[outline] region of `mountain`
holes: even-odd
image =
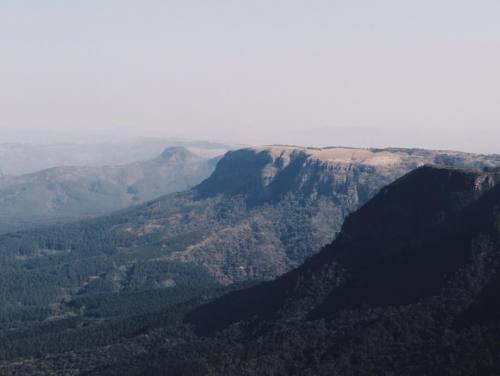
[[[148,201],[166,194],[189,189],[209,176],[214,169],[218,158],[210,159],[201,158],[182,147],[171,147],[164,150],[160,156],[150,160],[117,166],[91,167],[79,167],[75,166],[57,167],[26,175],[0,177],[0,232],[13,231],[53,223],[74,221],[84,218],[100,216],[133,205]]]
[[[28,174],[55,167],[66,166],[95,167],[129,164],[155,158],[167,147],[184,147],[195,154],[208,159],[222,155],[227,151],[236,148],[233,146],[219,143],[179,139],[145,138],[126,138],[117,134],[113,137],[114,141],[105,138],[101,142],[90,141],[79,143],[62,142],[50,144],[24,143],[0,143],[0,175],[16,176]]]
[[[500,372],[500,354],[497,349],[500,336],[500,191],[500,174],[456,170],[444,168],[422,167],[385,188],[373,199],[347,219],[337,239],[297,269],[271,282],[227,295],[193,312],[189,317],[199,334],[231,338],[233,344],[219,355],[212,354],[211,367],[222,374],[241,375],[259,374],[342,375],[346,374],[367,375],[379,374],[410,375],[492,375]]]
[[[213,286],[272,279],[298,266],[334,239],[346,217],[375,195],[380,189],[408,171],[428,161],[475,166],[493,166],[494,157],[454,153],[445,153],[415,150],[374,150],[335,148],[321,149],[307,149],[288,147],[245,148],[227,153],[219,162],[212,175],[193,189],[165,196],[111,215],[87,221],[0,236],[1,297],[6,323],[18,311],[26,311],[26,316],[35,319],[80,314],[86,312],[91,315],[109,302],[108,296],[120,296],[145,291],[164,291],[179,297],[194,286]],[[161,159],[191,160],[191,153],[166,151]],[[117,184],[133,197],[141,186],[132,190],[128,184]],[[89,304],[85,299],[98,295],[101,302]],[[158,181],[156,171],[152,179]]]
[[[0,371],[6,375],[56,374],[63,372],[74,374],[112,375],[450,375],[497,375],[500,370],[498,343],[500,336],[500,173],[462,170],[424,165],[383,189],[363,207],[349,216],[336,239],[299,267],[274,280],[217,297],[220,293],[190,303],[125,318],[83,322],[73,317],[46,323],[35,330],[8,331],[3,334],[0,349]]]
[[[486,173],[425,166],[418,169],[385,188],[362,208],[348,217],[338,238],[299,268],[270,283],[257,286],[253,289],[236,293],[210,305],[200,311],[205,320],[199,322],[206,333],[227,326],[232,322],[242,321],[245,317],[237,316],[225,319],[215,314],[208,314],[208,310],[221,308],[226,316],[232,309],[249,317],[278,317],[282,312],[298,314],[301,318],[314,311],[314,317],[324,317],[333,310],[348,307],[359,307],[364,304],[382,306],[402,304],[420,299],[430,292],[426,290],[438,282],[432,277],[443,278],[451,271],[441,268],[456,267],[457,260],[452,259],[463,257],[455,246],[459,243],[468,247],[473,240],[464,240],[456,231],[452,231],[453,243],[448,239],[451,225],[455,226],[459,215],[466,216],[467,232],[471,229],[470,223],[473,219],[469,215],[469,207],[500,181],[500,175],[496,173]],[[270,304],[251,305],[254,298],[260,302],[268,300]],[[322,310],[312,311],[310,307],[320,307]],[[239,306],[243,301],[249,307]],[[305,307],[307,311],[302,311],[299,306]],[[261,292],[272,297],[264,297]]]

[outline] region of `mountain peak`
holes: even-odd
[[[197,159],[199,159],[199,157],[193,153],[191,152],[186,148],[182,146],[178,146],[174,147],[168,147],[162,152],[161,157],[162,159],[175,161],[179,162],[183,161],[187,161]]]

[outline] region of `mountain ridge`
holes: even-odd
[[[154,199],[165,194],[190,188],[209,176],[215,167],[218,158],[212,159],[205,159],[197,156],[183,147],[165,148],[161,155],[150,160],[122,165],[97,167],[71,166],[54,167],[25,175],[0,177],[0,203],[3,207],[0,223],[0,231],[4,232],[53,223],[75,221],[79,219],[107,214],[120,209]]]
[[[236,148],[236,146],[218,143],[183,139],[138,137],[121,139],[120,134],[111,139],[102,139],[88,143],[82,141],[78,143],[65,142],[51,143],[0,143],[0,170],[7,176],[17,176],[39,171],[49,168],[68,165],[79,166],[97,167],[129,164],[156,158],[167,147],[183,146],[192,152],[207,159],[214,158],[223,154],[227,151]]]

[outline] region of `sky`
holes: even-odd
[[[500,153],[500,111],[500,2],[496,0],[327,0],[198,0],[0,0],[0,141],[81,140],[91,137],[138,136],[178,137],[264,144],[279,143],[321,146],[329,145],[426,147]]]

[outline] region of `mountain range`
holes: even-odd
[[[187,300],[205,290],[234,284],[270,280],[298,266],[336,238],[346,217],[376,195],[380,189],[416,167],[429,163],[436,163],[492,169],[499,157],[454,153],[396,149],[380,150],[337,148],[313,149],[276,147],[250,148],[229,152],[220,160],[211,176],[190,190],[172,194],[96,219],[4,235],[0,237],[0,265],[3,272],[0,278],[0,295],[2,302],[0,321],[5,325],[15,326],[21,324],[12,318],[24,314],[23,323],[74,316],[94,317],[107,309],[115,310],[120,305],[108,306],[113,300],[126,301],[130,310],[142,310],[142,299],[136,299],[137,294],[163,294],[166,300],[154,300],[153,306]],[[192,156],[175,148],[177,157],[181,160]],[[123,184],[131,196],[137,194]],[[172,153],[168,151],[161,158],[170,158]]]
[[[500,336],[500,301],[497,294],[500,284],[500,173],[492,168],[485,171],[444,167],[422,166],[383,188],[361,208],[348,216],[340,232],[333,241],[298,267],[273,280],[225,294],[222,290],[179,305],[160,308],[156,311],[91,321],[73,316],[47,323],[30,330],[4,331],[0,348],[0,370],[4,375],[25,374],[56,374],[62,370],[68,374],[121,375],[453,375],[495,375],[500,371],[498,340]],[[263,198],[260,194],[250,198],[254,204]],[[200,191],[206,193],[211,191],[206,186]]]
[[[91,167],[97,167],[129,164],[155,158],[167,147],[184,147],[195,154],[208,159],[222,155],[229,150],[234,149],[236,146],[213,142],[167,138],[125,137],[118,133],[111,138],[106,137],[99,141],[84,140],[80,143],[63,142],[51,143],[0,143],[0,176],[15,176],[33,173],[55,167],[68,166]]]
[[[0,232],[15,231],[49,224],[75,221],[80,219],[101,216],[128,207],[148,201],[169,193],[187,190],[208,177],[212,173],[219,158],[210,159],[199,157],[183,147],[171,147],[164,150],[159,156],[149,160],[116,166],[70,166],[56,167],[25,175],[0,177]]]

